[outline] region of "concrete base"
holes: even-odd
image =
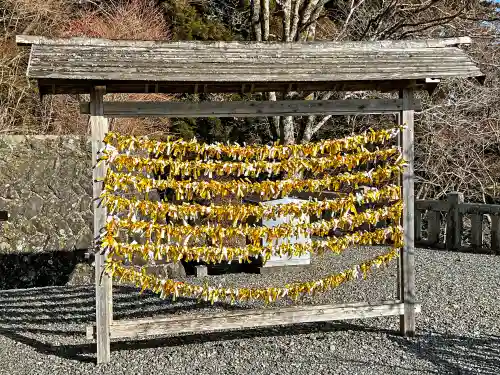
[[[208,276],[208,270],[207,266],[203,265],[200,265],[195,267],[195,277],[199,278],[200,277],[204,277]]]
[[[310,263],[306,264],[284,265],[280,265],[276,266],[276,265],[268,267],[260,267],[258,268],[259,274],[264,274],[262,275],[291,271],[296,272],[308,269],[311,265]]]
[[[291,266],[306,265],[310,265],[311,259],[311,254],[306,254],[299,257],[273,256],[262,266],[263,268],[276,267]]]

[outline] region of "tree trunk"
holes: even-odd
[[[281,143],[286,145],[295,143],[294,126],[294,120],[292,116],[283,116],[282,118],[281,116],[280,127],[280,137]]]
[[[260,17],[261,13],[261,0],[257,0],[252,0],[251,5],[252,3],[252,26],[254,34],[254,37],[256,41],[262,41],[262,33]],[[268,3],[269,0],[262,0],[263,1]]]

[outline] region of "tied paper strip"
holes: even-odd
[[[101,241],[101,246],[108,255],[106,269],[113,276],[136,283],[142,290],[151,289],[163,296],[185,296],[196,297],[207,301],[260,299],[268,302],[287,297],[295,299],[304,295],[329,290],[357,277],[365,277],[375,268],[379,268],[398,256],[403,243],[403,230],[398,224],[402,209],[399,187],[390,184],[405,166],[400,149],[393,147],[385,150],[367,151],[366,145],[383,145],[395,138],[401,128],[369,132],[356,136],[299,145],[246,146],[223,144],[203,144],[196,141],[169,140],[160,142],[141,137],[128,137],[110,133],[105,137],[106,146],[99,161],[110,164],[101,198],[112,214],[108,219]],[[267,259],[272,255],[300,255],[310,252],[320,254],[329,251],[339,254],[350,246],[384,244],[389,243],[394,247],[391,251],[343,272],[320,280],[289,284],[283,287],[253,288],[230,288],[192,285],[149,275],[145,267],[139,270],[133,267],[126,266],[122,263],[136,254],[152,261],[159,259],[194,259],[212,262],[234,259],[241,261],[257,256]],[[174,189],[178,199],[210,198],[232,194],[240,198],[253,192],[266,199],[284,196],[293,191],[319,192],[326,189],[335,191],[343,187],[356,188],[360,185],[369,185],[377,187],[363,194],[351,194],[335,200],[313,201],[298,205],[286,204],[272,207],[243,205],[205,206],[194,204],[175,205],[167,202],[153,202],[120,196],[122,192],[137,191],[146,193],[154,189]],[[392,220],[395,224],[369,232],[360,231],[307,244],[285,244],[275,247],[261,247],[259,241],[263,236],[269,239],[298,234],[326,235],[334,228],[351,229],[365,223],[374,224],[381,220]],[[289,213],[299,217],[305,214],[318,214],[326,210],[340,212],[339,218],[315,223],[284,224],[273,228],[259,228],[241,225],[250,216],[262,217]],[[264,172],[272,175],[293,171],[320,174],[339,167],[346,167],[349,171],[362,164],[371,162],[388,162],[389,166],[379,166],[367,172],[345,173],[313,179],[288,179],[277,181],[251,182],[245,178],[258,176]],[[214,219],[230,219],[233,223],[230,227],[212,226],[169,225],[158,223],[158,219],[173,215],[175,219],[194,220],[202,216]],[[117,234],[120,228],[141,234],[147,241],[143,244],[118,242]],[[244,235],[251,238],[250,245],[242,248],[228,248],[223,246],[223,239],[236,235]],[[212,238],[212,246],[188,247],[188,238],[203,234]],[[215,175],[234,175],[238,181],[196,181],[197,177]],[[369,203],[382,203],[391,205],[375,210],[371,209],[358,213],[355,206]],[[164,180],[156,180],[149,176],[121,172],[157,173],[165,168],[169,170]],[[183,236],[184,240],[174,246],[161,240]],[[130,156],[135,151],[160,158],[149,158]],[[139,214],[149,215],[149,221],[137,220]],[[173,177],[190,177],[188,181],[179,181]],[[122,216],[123,211],[128,211],[128,215]]]

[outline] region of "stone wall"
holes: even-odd
[[[54,285],[55,280],[42,281],[49,276],[50,271],[67,272],[77,263],[83,260],[83,253],[91,246],[92,236],[92,190],[91,145],[87,137],[63,136],[2,136],[0,140],[0,210],[10,213],[9,221],[0,224],[0,283],[12,287],[21,287],[42,284]]]

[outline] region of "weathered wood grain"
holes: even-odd
[[[110,276],[104,272],[105,266],[105,256],[102,252],[98,251],[95,256],[96,311],[97,343],[97,359],[98,363],[106,363],[110,361],[110,324],[112,321],[112,281]],[[105,93],[105,87],[99,86],[93,89],[91,95],[91,116],[90,120],[92,140],[92,149],[93,163],[96,163],[98,156],[98,152],[104,147],[103,140],[108,130],[108,123],[103,114],[103,97]],[[102,164],[98,167],[93,165],[93,195],[94,201],[93,205],[94,217],[94,238],[98,238],[106,222],[106,207],[99,205],[99,198],[102,191],[102,181],[96,181],[104,178],[106,174],[106,165]],[[96,242],[96,250],[99,250],[98,245]]]
[[[403,100],[403,109],[400,114],[399,119],[401,124],[405,126],[399,139],[402,147],[403,157],[407,163],[402,174],[402,197],[404,202],[402,219],[404,231],[404,244],[400,258],[399,267],[399,298],[404,302],[404,312],[400,316],[400,330],[403,335],[412,336],[415,334],[415,306],[416,302],[415,275],[415,262],[414,255],[415,249],[414,196],[414,111],[411,106],[414,96],[414,91],[410,89],[401,91],[400,96]]]
[[[402,109],[403,103],[401,99],[355,99],[351,100],[316,100],[258,101],[212,102],[193,103],[189,102],[104,102],[104,115],[111,117],[144,117],[149,116],[174,117],[251,117],[282,116],[289,115],[294,116],[327,114],[340,115],[395,113]],[[90,114],[90,103],[80,103],[80,112],[84,114]],[[410,105],[417,111],[421,110],[421,101],[415,99]]]
[[[415,41],[287,43],[187,42],[114,41],[89,39],[54,39],[25,37],[21,36],[17,39],[20,44],[33,44],[28,71],[28,77],[43,80],[52,79],[57,81],[56,86],[65,80],[76,81],[114,81],[177,82],[201,86],[216,83],[224,84],[235,83],[239,92],[243,84],[276,83],[287,85],[324,82],[332,83],[353,81],[366,83],[361,89],[367,89],[372,82],[411,80],[425,80],[430,78],[463,77],[478,77],[483,75],[475,64],[461,49],[453,46],[467,39]],[[271,91],[265,86],[254,90]],[[54,91],[68,93],[60,87]],[[312,90],[318,88],[311,86],[305,87]]]
[[[390,301],[377,303],[353,303],[337,305],[332,305],[289,307],[274,309],[246,310],[208,315],[193,315],[177,317],[114,321],[111,327],[111,338],[138,338],[156,335],[165,335],[185,333],[196,333],[210,331],[233,329],[246,329],[282,325],[327,321],[389,316],[396,316],[402,314],[404,310],[404,304],[398,301]],[[95,329],[87,327],[87,339],[95,338]],[[420,312],[420,306],[415,304],[416,312]]]
[[[57,45],[104,46],[153,47],[166,46],[178,46],[184,48],[188,47],[193,48],[210,45],[220,48],[226,48],[229,46],[241,46],[241,48],[251,45],[258,45],[260,49],[282,47],[297,48],[297,45],[306,45],[312,48],[321,50],[326,47],[337,48],[357,48],[363,47],[382,48],[439,48],[450,46],[471,44],[473,40],[469,37],[464,37],[418,40],[397,40],[349,42],[333,42],[275,43],[263,42],[259,43],[251,42],[226,42],[222,41],[210,42],[188,42],[148,41],[126,40],[113,40],[107,39],[75,37],[71,38],[50,38],[41,36],[25,35],[16,35],[16,43],[20,45],[42,44]]]

